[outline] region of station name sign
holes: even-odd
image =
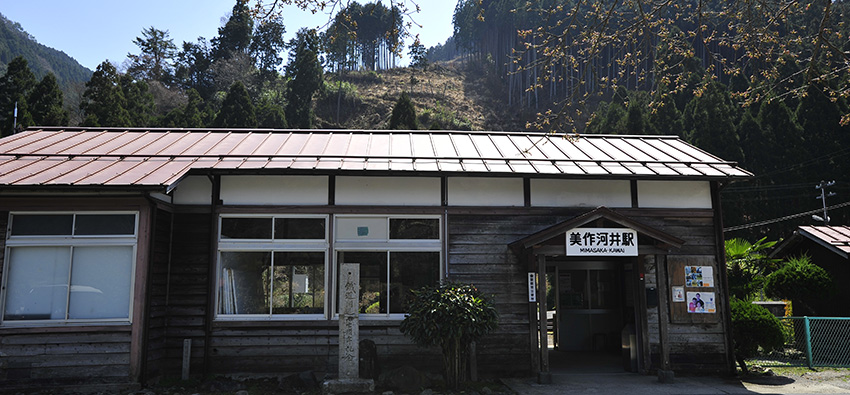
[[[566,232],[566,256],[638,256],[637,237],[637,231],[627,228],[575,228]]]

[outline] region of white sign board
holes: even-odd
[[[638,252],[637,239],[637,231],[627,228],[575,228],[566,232],[566,256],[637,256]]]
[[[528,296],[529,302],[537,302],[536,278],[536,272],[528,272]]]

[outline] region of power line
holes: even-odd
[[[774,219],[757,222],[753,223],[734,226],[722,229],[724,232],[728,232],[756,227],[789,220],[823,212],[822,208],[808,211],[802,213],[794,214]],[[850,201],[827,207],[826,210],[850,206]]]

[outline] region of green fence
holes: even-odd
[[[785,346],[781,350],[765,353],[750,361],[763,366],[849,367],[850,367],[850,318],[822,317],[785,317],[780,319],[785,331]]]

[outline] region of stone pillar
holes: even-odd
[[[360,271],[359,264],[353,263],[340,263],[339,284],[340,295],[339,302],[339,370],[338,379],[326,381],[323,386],[323,393],[328,394],[359,393],[374,393],[374,381],[370,379],[359,379],[359,283]]]

